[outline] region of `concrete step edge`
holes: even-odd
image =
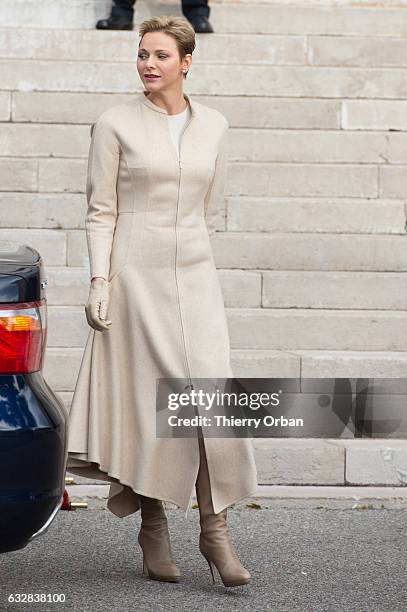
[[[319,499],[352,499],[356,500],[363,499],[407,499],[407,487],[383,486],[335,486],[301,485],[259,485],[255,494],[250,497],[257,498],[292,499],[304,499],[308,498]],[[104,499],[108,497],[110,484],[104,484],[102,485],[67,485],[67,490],[70,498],[81,499],[91,498]],[[196,501],[196,496],[191,499]]]

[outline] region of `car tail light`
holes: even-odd
[[[0,373],[27,373],[41,370],[47,337],[47,307],[45,298],[38,301],[14,303],[0,303]]]

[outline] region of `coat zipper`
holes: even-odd
[[[181,152],[182,138],[185,131],[191,121],[192,117],[190,117],[187,123],[184,127],[181,133],[180,143],[179,148],[179,157],[178,161],[179,169],[178,188],[177,199],[176,215],[175,228],[175,241],[176,245],[175,254],[175,264],[174,268],[177,293],[179,316],[182,334],[184,349],[185,360],[186,368],[188,373],[189,383],[186,388],[190,387],[190,390],[194,388],[192,383],[190,367],[189,365],[185,337],[181,309],[179,290],[177,275],[177,223],[178,217],[179,201],[181,178],[182,171]]]

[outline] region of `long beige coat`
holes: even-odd
[[[174,503],[188,512],[199,467],[198,438],[156,438],[156,378],[210,378],[233,377],[230,361],[230,347],[225,309],[210,242],[217,226],[217,218],[223,207],[227,164],[228,123],[223,114],[184,95],[190,107],[191,116],[182,136],[180,162],[167,123],[167,112],[151,102],[145,90],[128,103],[117,105],[104,112],[92,127],[88,166],[86,230],[91,276],[104,276],[109,282],[109,304],[107,316],[112,322],[108,330],[98,331],[90,328],[73,397],[69,419],[68,472],[111,482],[107,507],[120,518],[140,509],[138,493]],[[215,513],[257,491],[257,473],[250,438],[204,438]]]

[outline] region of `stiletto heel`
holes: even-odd
[[[212,565],[213,565],[211,561],[204,555],[203,555],[205,558],[209,566],[210,572],[211,570],[212,580],[213,584],[215,584],[215,578],[213,569]]]
[[[211,571],[213,584],[215,584],[216,580],[215,582],[215,575],[213,569],[213,563],[210,561],[208,561],[210,570]]]

